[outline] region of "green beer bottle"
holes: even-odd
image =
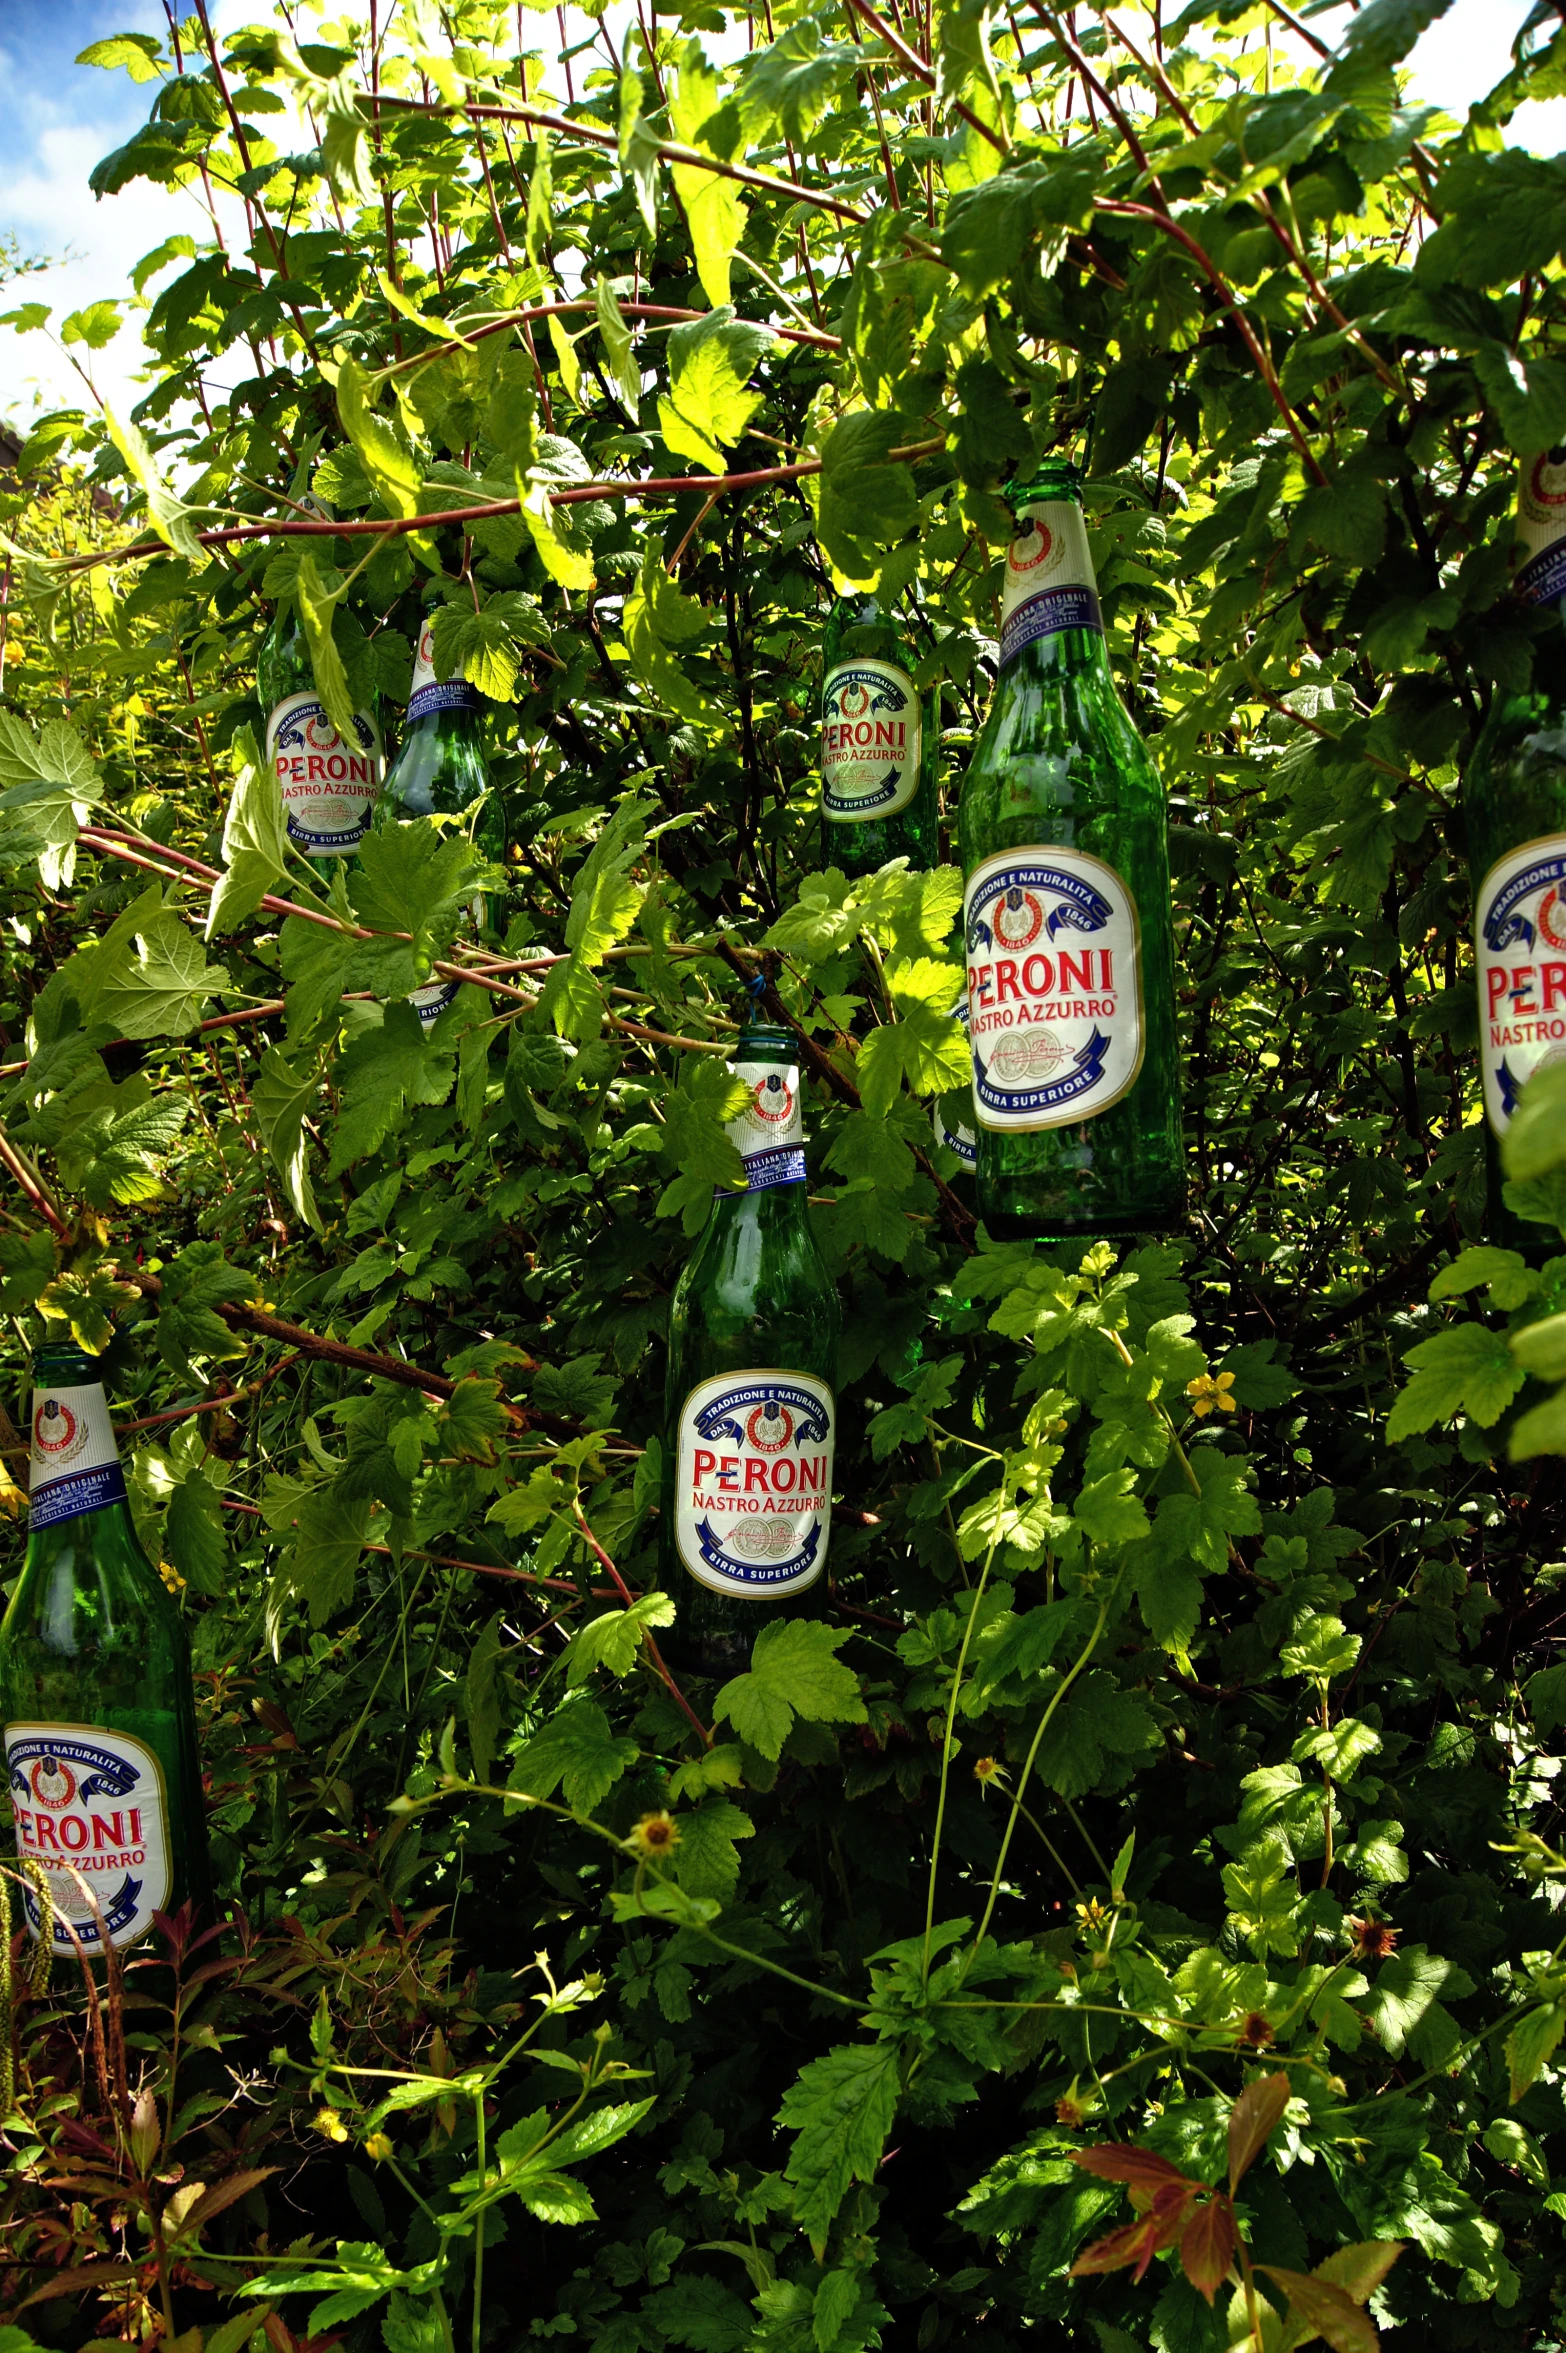
[[[913,870],[931,869],[938,861],[938,737],[935,698],[922,699],[912,677],[913,659],[897,621],[869,593],[837,597],[828,616],[823,653],[821,768],[824,860],[851,878],[873,872],[892,858],[906,857]]]
[[[431,620],[425,619],[419,632],[403,743],[389,767],[373,819],[376,826],[436,814],[460,817],[473,844],[495,865],[503,861],[506,845],[502,811],[481,741],[482,696],[463,678],[441,683],[434,673]],[[460,983],[441,977],[412,992],[410,1000],[427,1030],[455,997]],[[471,903],[470,914],[474,931],[483,930],[488,916],[482,893]]]
[[[354,740],[345,743],[327,714],[315,685],[303,627],[291,605],[280,604],[264,637],[257,659],[258,695],[268,712],[264,758],[278,782],[289,840],[309,858],[325,860],[352,855],[368,829],[381,781],[382,740],[374,710],[356,712]]]
[[[1532,678],[1526,690],[1496,693],[1464,780],[1464,808],[1472,885],[1491,1225],[1500,1239],[1524,1240],[1503,1205],[1497,1141],[1509,1125],[1523,1082],[1538,1065],[1566,1057],[1566,629],[1566,445],[1523,459],[1517,518],[1517,593],[1549,616],[1534,640]]]
[[[1184,1190],[1173,976],[1174,954],[1164,794],[1144,745],[1118,695],[1109,663],[1074,467],[1050,458],[1007,494],[1019,527],[1008,552],[997,686],[961,792],[960,830],[979,1215],[997,1238],[1123,1236],[1173,1226],[1183,1216]]]
[[[679,1609],[670,1649],[680,1663],[714,1673],[743,1671],[760,1627],[781,1617],[819,1614],[830,1532],[839,1305],[809,1223],[795,1042],[783,1029],[748,1022],[737,1042],[732,1070],[751,1089],[752,1105],[728,1130],[744,1160],[746,1189],[715,1196],[710,1218],[675,1289],[669,1324],[665,1455],[660,1534],[663,1583]]]
[[[207,1846],[188,1645],[178,1607],[137,1542],[98,1364],[73,1344],[45,1344],[35,1355],[29,1533],[24,1565],[0,1629],[0,1705],[18,1858],[40,1867],[53,1898],[53,1945],[61,1953],[128,1946],[149,1932],[155,1911],[169,1912],[191,1899],[200,1913],[210,1910]],[[23,1897],[35,1935],[41,1926],[41,1906],[31,1885]]]

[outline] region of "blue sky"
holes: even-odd
[[[75,66],[74,57],[89,43],[115,31],[163,29],[161,0],[3,0],[0,10],[0,87],[6,90],[7,153],[0,188],[0,230],[14,233],[24,251],[62,258],[61,265],[0,297],[4,308],[21,298],[48,301],[58,317],[100,298],[124,295],[133,263],[171,233],[202,229],[192,198],[139,183],[98,204],[85,184],[92,166],[147,118],[152,88],[133,85],[125,72]],[[1457,0],[1449,13],[1424,36],[1412,60],[1416,95],[1460,114],[1507,69],[1509,43],[1527,12],[1527,0]],[[79,404],[85,393],[65,354],[38,334],[24,338],[0,328],[0,413],[22,423],[37,409]],[[101,392],[135,398],[136,338],[133,324],[89,363]],[[1566,98],[1522,110],[1512,134],[1540,153],[1566,148]],[[216,0],[212,11],[220,33],[271,16],[270,0]],[[367,13],[363,0],[338,0],[337,14]],[[1325,36],[1338,19],[1319,20]]]

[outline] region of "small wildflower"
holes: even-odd
[[[681,1839],[679,1826],[668,1810],[659,1810],[643,1815],[632,1830],[627,1843],[636,1854],[644,1859],[659,1860],[669,1855]]]
[[[1004,1769],[993,1756],[983,1756],[976,1760],[972,1769],[974,1778],[978,1781],[982,1789],[987,1787],[992,1780],[1005,1780]]]
[[[1108,1909],[1099,1903],[1096,1898],[1091,1898],[1085,1903],[1078,1903],[1074,1910],[1086,1931],[1099,1931],[1108,1925],[1111,1915]]]
[[[1215,1376],[1208,1374],[1198,1375],[1186,1385],[1186,1394],[1192,1401],[1192,1412],[1199,1419],[1216,1410],[1232,1413],[1238,1410],[1238,1400],[1231,1394],[1236,1377],[1230,1372],[1221,1372]]]
[[[1057,2123],[1069,2129],[1080,2129],[1086,2121],[1086,2112],[1074,2093],[1068,2092],[1060,2097],[1055,2104],[1055,2118]]]
[[[167,1589],[176,1597],[186,1589],[186,1579],[172,1564],[165,1560],[160,1559],[158,1563],[158,1572]]]
[[[1265,2014],[1258,2011],[1251,2011],[1243,2020],[1236,2039],[1239,2044],[1264,2049],[1275,2040],[1275,2028]]]
[[[338,2111],[330,2107],[323,2107],[312,2119],[312,2126],[326,2138],[336,2143],[346,2143],[350,2137]]]
[[[1354,1938],[1354,1959],[1384,1960],[1394,1952],[1401,1932],[1393,1925],[1377,1919],[1351,1917],[1346,1923]]]
[[[380,2130],[368,2136],[364,2144],[365,2153],[375,2162],[380,2162],[389,2158],[393,2152],[393,2144],[389,2136]]]

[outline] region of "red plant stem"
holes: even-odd
[[[563,300],[529,306],[503,315],[484,325],[463,328],[464,339],[470,343],[556,316],[597,313],[597,301]],[[619,305],[623,316],[680,322],[696,320],[706,314],[680,307],[626,300]],[[840,350],[842,340],[822,330],[781,324],[769,326],[771,331],[782,339]],[[438,342],[426,350],[414,353],[379,372],[386,378],[440,358],[447,347]]]
[[[427,1561],[432,1564],[506,1580],[522,1582],[531,1586],[580,1598],[582,1589],[569,1580],[555,1579],[510,1567],[472,1561],[405,1547],[400,1557]],[[222,1497],[223,1508],[252,1517],[265,1517],[259,1507],[235,1498]],[[589,1588],[589,1598],[614,1600],[624,1591],[623,1587]],[[385,1557],[394,1557],[391,1547],[367,1541],[361,1549]]]
[[[705,1748],[712,1745],[713,1735],[694,1711],[666,1663],[650,1629],[644,1626],[641,1630],[643,1642],[651,1660],[669,1693],[700,1737]],[[613,1582],[628,1609],[636,1600],[614,1563],[593,1533],[578,1502],[575,1508],[575,1516],[583,1536]]]
[[[31,1203],[60,1239],[66,1238],[69,1229],[44,1191],[28,1170],[20,1156],[5,1138],[0,1137],[0,1161],[15,1179]]]
[[[937,77],[930,67],[891,26],[885,22],[867,0],[849,0],[849,4],[893,51],[912,74],[925,86],[933,88],[937,86]],[[1008,153],[1007,140],[991,126],[983,122],[973,109],[961,100],[953,100],[953,110],[999,152]]]

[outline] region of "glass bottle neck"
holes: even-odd
[[[67,1367],[55,1372],[40,1366],[34,1395],[29,1512],[29,1534],[36,1534],[67,1521],[102,1512],[128,1510],[127,1491],[104,1388]]]

